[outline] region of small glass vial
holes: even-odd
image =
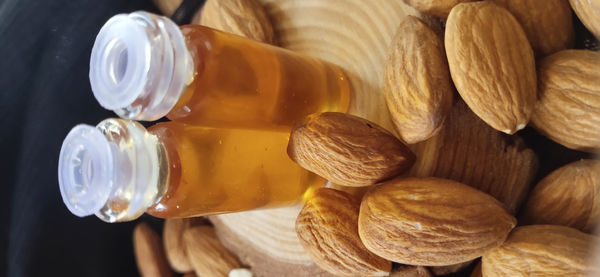
[[[346,112],[349,104],[350,85],[342,70],[336,66],[312,57],[303,56],[288,50],[198,25],[185,25],[180,28],[168,18],[145,12],[114,15],[100,30],[92,50],[89,76],[92,89],[97,100],[104,108],[115,111],[122,118],[151,121],[165,116],[172,120],[194,125],[265,128],[285,126],[289,127],[311,113],[330,111]]]
[[[289,135],[287,131],[232,129],[193,126],[174,122],[159,123],[147,129],[137,122],[123,119],[106,119],[95,127],[88,125],[78,125],[69,132],[63,143],[59,159],[59,186],[64,203],[73,214],[81,217],[93,214],[107,222],[129,221],[135,219],[145,212],[160,218],[172,218],[198,216],[288,205],[295,204],[310,196],[314,188],[323,186],[327,181],[301,168],[287,157],[286,151]]]

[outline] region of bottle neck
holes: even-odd
[[[95,127],[87,125],[79,125],[73,128],[63,143],[59,161],[59,183],[63,200],[71,212],[81,217],[94,214],[105,222],[116,222],[133,220],[143,214],[147,208],[158,202],[166,191],[169,172],[168,160],[164,146],[157,136],[151,134],[140,124],[134,121],[121,119],[106,119]]]
[[[114,16],[105,23],[96,38],[92,51],[89,77],[93,92],[100,105],[107,109],[112,110],[122,118],[151,121],[164,117],[174,107],[186,86],[192,82],[194,74],[193,60],[186,46],[185,39],[177,25],[168,18],[154,14],[139,11],[128,14],[121,14]]]
[[[119,119],[107,119],[98,124],[97,128],[102,132],[109,142],[114,159],[114,177],[112,190],[104,206],[94,214],[101,219],[108,222],[127,221],[136,219],[144,213],[146,209],[158,201],[166,191],[169,169],[167,156],[163,145],[156,135],[151,134],[140,124],[134,121]]]

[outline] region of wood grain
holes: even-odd
[[[423,18],[427,23],[436,24],[432,18],[425,18],[412,8],[400,1],[330,0],[326,1],[316,0],[295,1],[283,0],[261,0],[268,16],[273,24],[278,43],[283,47],[330,62],[339,66],[344,70],[350,80],[353,90],[353,95],[349,113],[369,119],[394,133],[382,89],[383,67],[388,47],[399,23],[409,14]],[[220,215],[211,217],[219,237],[227,248],[238,256],[243,263],[251,266],[254,273],[258,276],[330,276],[315,265],[300,244],[294,229],[294,223],[302,206]]]
[[[225,247],[237,255],[242,263],[251,267],[253,273],[257,276],[333,276],[316,266],[301,245],[295,231],[295,222],[302,205],[290,207],[227,214],[209,217],[215,227],[217,235]]]

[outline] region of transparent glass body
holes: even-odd
[[[175,106],[167,115],[168,119],[193,124],[216,126],[224,126],[228,125],[249,127],[292,126],[306,116],[312,113],[328,111],[346,111],[349,103],[349,83],[340,68],[317,59],[300,55],[287,50],[197,25],[187,25],[180,27],[193,61],[195,70],[194,79],[186,88]]]
[[[169,179],[166,192],[159,201],[148,210],[149,214],[159,217],[185,217],[219,213],[242,211],[252,209],[290,205],[298,202],[309,196],[313,188],[323,186],[327,181],[305,170],[290,160],[286,153],[289,136],[289,130],[273,131],[200,127],[171,122],[157,124],[149,128],[149,132],[157,136],[165,148],[169,161]]]
[[[342,70],[336,66],[318,59],[297,54],[291,51],[198,25],[187,25],[180,28],[167,18],[144,12],[116,15],[106,23],[96,38],[90,63],[90,81],[95,97],[103,107],[113,110],[122,118],[141,120],[154,120],[166,116],[172,120],[194,125],[263,128],[291,126],[308,114],[327,111],[346,111],[349,105],[350,85]]]
[[[287,157],[286,150],[289,137],[289,130],[260,130],[201,127],[172,122],[158,123],[147,130],[139,123],[123,119],[107,119],[96,126],[80,125],[74,128],[64,141],[59,162],[59,183],[64,202],[73,213],[79,216],[95,214],[104,221],[112,222],[133,220],[145,212],[154,216],[164,218],[189,217],[282,206],[298,203],[312,194],[313,189],[323,186],[327,181],[301,168]]]

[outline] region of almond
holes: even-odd
[[[487,277],[502,276],[598,276],[600,269],[597,265],[588,265],[587,261],[591,253],[591,247],[597,242],[597,238],[568,227],[553,225],[533,225],[516,228],[502,245],[487,252],[482,259],[482,275]]]
[[[181,4],[184,0],[154,0],[152,1],[156,6],[164,15],[168,16],[172,16],[177,9]]]
[[[534,55],[523,29],[514,17],[505,9],[490,2],[461,3],[453,8],[446,23],[445,46],[451,75],[457,90],[473,112],[493,128],[508,134],[512,134],[526,126],[533,110],[536,100],[536,76]]]
[[[530,195],[526,204],[522,217],[523,223],[528,224],[551,224],[567,226],[589,233],[593,232],[600,222],[600,161],[596,160],[581,160],[566,165],[552,172],[538,183]]]
[[[414,265],[441,266],[465,262],[479,257],[486,251],[501,244],[516,223],[515,219],[505,211],[501,203],[489,195],[463,184],[450,180],[438,178],[411,178],[391,180],[373,188],[363,197],[360,209],[359,222],[359,235],[367,249],[382,257],[395,262]]]
[[[232,269],[239,268],[240,266],[238,259],[225,248],[218,239],[215,234],[214,227],[210,226],[195,226],[184,230],[184,241],[186,245],[188,257],[191,264],[198,276],[227,276]]]
[[[420,12],[442,18],[447,18],[452,8],[458,4],[464,2],[470,2],[476,0],[402,0],[407,4],[411,6]]]
[[[262,5],[257,0],[207,0],[199,14],[192,19],[192,23],[199,24],[252,39],[258,41],[270,44],[275,44],[276,40],[272,25]]]
[[[545,56],[556,52],[562,50],[573,47],[575,36],[572,21],[572,12],[568,0],[492,0],[496,3],[509,10],[519,22],[523,28],[534,52],[539,56]]]
[[[410,175],[421,177],[436,177],[452,179],[480,190],[491,195],[501,202],[510,213],[515,214],[525,199],[538,168],[538,158],[532,150],[526,147],[522,139],[516,135],[510,136],[498,132],[490,127],[469,110],[464,102],[459,101],[454,105],[445,125],[437,135],[426,141],[412,147],[419,158],[411,170]]]
[[[420,266],[402,265],[393,269],[393,270],[389,276],[392,277],[431,277],[433,276],[429,270],[426,267]]]
[[[368,186],[380,181],[394,177],[408,170],[414,162],[415,156],[406,146],[390,133],[381,127],[367,120],[351,115],[340,113],[328,112],[324,113],[311,115],[293,129],[290,138],[287,151],[290,158],[304,168],[325,178],[338,185],[359,187],[360,186]]]
[[[532,119],[533,126],[541,133],[566,147],[576,150],[592,152],[600,148],[600,81],[600,53],[589,50],[563,50],[541,60],[538,70],[539,101]]]
[[[571,6],[580,20],[587,28],[596,38],[600,39],[600,1],[594,0],[569,0]]]
[[[186,253],[186,246],[183,240],[183,234],[185,230],[191,226],[191,221],[188,219],[166,219],[163,228],[163,243],[169,263],[174,270],[180,273],[184,273],[193,270]]]
[[[148,277],[154,276],[158,277],[173,276],[174,275],[169,266],[165,256],[160,237],[147,223],[140,223],[135,227],[133,235],[133,244],[136,263],[141,276]]]
[[[361,241],[358,234],[358,218],[360,202],[345,192],[327,188],[320,188],[305,204],[296,221],[296,231],[301,243],[316,264],[326,271],[339,276],[387,276],[391,269],[391,262],[379,257],[367,250]]]
[[[384,70],[384,80],[383,87],[388,108],[393,122],[400,136],[406,143],[413,144],[429,138],[438,132],[452,106],[453,94],[447,62],[442,41],[427,25],[417,18],[412,16],[407,16],[398,28],[390,48]]]

